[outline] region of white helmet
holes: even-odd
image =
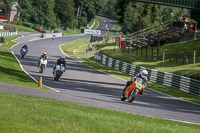
[[[142,76],[147,77],[148,75],[148,74],[147,70],[144,70],[141,72]]]

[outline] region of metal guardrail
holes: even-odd
[[[143,70],[147,70],[149,74],[148,77],[149,81],[167,86],[175,89],[180,90],[184,92],[195,94],[199,96],[200,96],[200,81],[183,76],[177,75],[172,73],[157,71],[159,70],[151,69],[147,68],[133,65],[126,62],[123,62],[119,60],[114,59],[104,55],[99,54],[95,54],[95,55],[94,59],[97,60],[101,61],[101,63],[107,66],[120,71],[129,75],[134,76],[139,73]]]

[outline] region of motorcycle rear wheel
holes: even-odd
[[[131,102],[134,100],[135,100],[136,97],[138,93],[139,92],[133,89],[129,98],[128,101]]]
[[[24,58],[24,54],[22,54],[21,58],[23,59]]]
[[[121,97],[121,101],[125,101],[126,97],[122,96]]]
[[[121,101],[125,101],[126,100],[125,93],[123,90],[120,100],[121,98]]]

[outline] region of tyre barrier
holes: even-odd
[[[143,70],[147,70],[149,74],[148,73],[148,78],[150,82],[156,83],[182,91],[188,93],[194,94],[200,96],[200,80],[197,80],[171,73],[158,71],[158,70],[142,67],[127,63],[128,62],[122,62],[122,61],[111,58],[105,55],[99,54],[95,54],[94,59],[100,61],[101,61],[101,63],[107,66],[116,70],[118,70],[131,76],[134,76],[139,73]]]

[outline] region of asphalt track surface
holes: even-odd
[[[20,87],[15,85],[0,84],[0,92],[21,94],[37,96],[46,97],[64,101],[67,101],[84,105],[103,108],[132,113],[146,116],[155,117],[159,117],[163,118],[191,123],[200,124],[200,105],[185,101],[157,92],[148,89],[144,91],[144,95],[138,95],[134,102],[130,103],[126,101],[120,101],[120,96],[123,88],[127,82],[123,80],[104,73],[91,68],[85,65],[80,62],[67,57],[67,70],[62,76],[59,81],[54,81],[52,71],[56,61],[63,54],[59,47],[62,44],[70,42],[81,38],[90,37],[87,35],[76,36],[70,37],[65,37],[57,38],[53,41],[51,38],[34,41],[27,41],[38,35],[27,33],[21,33],[25,36],[17,40],[20,43],[12,48],[15,55],[18,58],[24,69],[27,73],[37,80],[38,80],[41,75],[43,78],[43,83],[49,87],[55,89],[51,91],[45,90],[33,89],[24,87]],[[39,73],[39,69],[37,67],[37,62],[39,57],[45,50],[49,58],[49,62],[46,69],[43,74]],[[21,59],[19,53],[20,49],[25,42],[29,46],[29,51],[27,55],[24,59]]]

